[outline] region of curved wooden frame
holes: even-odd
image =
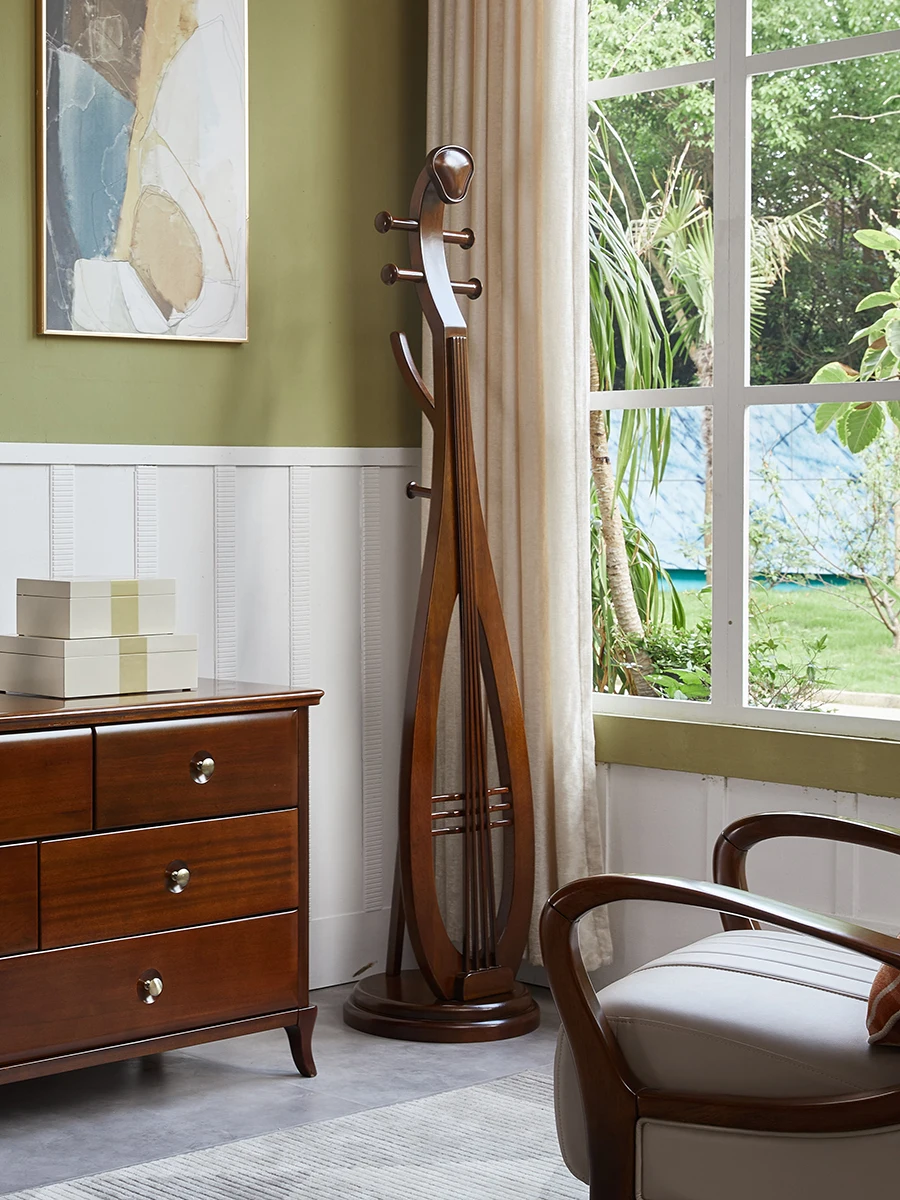
[[[861,822],[853,819],[804,812],[768,812],[741,818],[729,825],[718,838],[713,853],[713,878],[715,882],[747,891],[746,858],[750,849],[761,842],[782,837],[794,837],[833,841],[884,851],[900,855],[900,830]],[[722,913],[723,927],[727,930],[759,928],[759,923]]]
[[[430,510],[409,669],[401,762],[399,857],[402,911],[419,969],[438,1000],[463,1002],[513,992],[516,972],[525,949],[533,898],[534,842],[531,787],[523,715],[480,503],[470,413],[466,323],[455,297],[468,286],[450,280],[444,243],[455,240],[467,248],[475,241],[470,230],[457,235],[445,230],[445,209],[465,198],[474,169],[472,157],[463,147],[445,146],[430,152],[412,195],[409,219],[399,224],[408,232],[413,281],[432,334],[434,389],[429,394],[402,334],[392,335],[392,345],[403,379],[434,428]],[[462,951],[456,947],[442,921],[433,856],[434,836],[452,830],[435,828],[433,784],[440,692],[448,634],[458,598],[462,653],[465,788],[448,808],[460,804],[464,837],[464,926]],[[484,721],[479,673],[483,682],[488,718],[493,730],[505,819],[494,817],[484,771]],[[503,826],[504,851],[499,903],[495,903],[490,829]],[[471,280],[473,298],[481,293],[480,282]]]
[[[584,966],[578,943],[578,923],[589,911],[620,900],[654,900],[716,911],[747,923],[762,921],[838,945],[900,969],[900,940],[869,929],[745,892],[738,888],[679,879],[636,875],[607,875],[578,880],[559,890],[546,904],[541,917],[541,945],[552,992],[572,1048],[582,1098],[589,1155],[591,1200],[635,1200],[635,1139],[637,1122],[643,1118],[713,1127],[784,1133],[833,1133],[859,1131],[900,1124],[900,1088],[871,1093],[796,1099],[684,1094],[644,1088],[628,1066]],[[747,839],[768,826],[753,826],[753,817],[747,823]],[[827,836],[822,825],[808,825],[824,831],[813,836]]]
[[[385,973],[362,980],[345,1007],[345,1021],[370,1033],[427,1040],[490,1040],[527,1033],[539,1024],[539,1009],[515,977],[525,949],[531,920],[534,883],[534,817],[524,718],[480,501],[472,428],[466,323],[456,298],[462,294],[476,301],[483,289],[479,280],[451,280],[445,250],[447,243],[469,249],[476,239],[472,230],[445,230],[446,208],[465,199],[475,167],[470,152],[451,144],[430,151],[415,186],[407,219],[380,212],[375,223],[381,233],[397,230],[408,233],[410,269],[389,262],[381,272],[384,283],[413,282],[432,335],[433,385],[429,391],[402,332],[391,334],[392,349],[403,380],[434,430],[431,487],[410,483],[406,495],[427,499],[430,507],[407,682],[399,783],[398,861]],[[458,616],[462,774],[458,792],[436,795],[435,766],[442,681],[453,614]],[[459,888],[462,927],[458,938],[446,926],[435,867],[435,838],[457,835],[462,843]],[[405,931],[419,970],[401,971]]]

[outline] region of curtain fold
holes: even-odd
[[[471,396],[479,480],[491,549],[523,701],[534,790],[537,846],[535,902],[529,948],[531,962],[541,963],[536,924],[545,899],[565,881],[604,870],[603,837],[595,784],[591,667],[587,239],[587,6],[584,0],[429,0],[428,147],[457,142],[474,153],[476,172],[463,212],[454,211],[454,227],[473,226],[477,240],[473,251],[450,250],[453,278],[477,275],[486,284],[482,299],[468,304]],[[607,963],[612,955],[605,913],[581,933],[588,969]]]

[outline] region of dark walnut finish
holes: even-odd
[[[274,1010],[298,1010],[298,923],[294,912],[116,941],[108,941],[0,960],[0,1064],[14,1063],[24,1057],[63,1053],[180,1030],[190,1026],[208,1026]],[[161,993],[155,998],[141,986],[144,977],[154,972],[164,981]]]
[[[92,826],[92,736],[89,728],[65,733],[55,732],[14,735],[0,739],[0,779],[2,783],[2,798],[0,802],[0,843],[90,830]]]
[[[540,1010],[515,978],[526,945],[533,901],[534,841],[531,785],[523,714],[490,553],[478,489],[469,390],[467,328],[455,295],[479,298],[480,281],[452,282],[445,257],[445,242],[469,249],[475,240],[471,229],[456,233],[444,229],[445,207],[464,200],[475,168],[471,154],[461,147],[443,146],[430,153],[413,192],[409,220],[379,213],[375,228],[408,232],[412,270],[389,264],[381,274],[385,283],[414,282],[432,333],[434,394],[429,393],[402,333],[392,334],[391,343],[401,374],[434,429],[432,488],[412,488],[410,495],[428,499],[430,511],[406,693],[399,791],[399,854],[386,973],[362,980],[345,1006],[345,1020],[353,1027],[385,1036],[438,1041],[482,1041],[516,1036],[538,1027]],[[439,705],[448,634],[456,611],[459,619],[462,770],[460,791],[435,796],[435,756]],[[462,841],[460,875],[449,884],[459,892],[463,926],[458,937],[446,927],[439,901],[434,845],[445,836]],[[401,974],[402,945],[407,931],[419,969]]]
[[[807,838],[837,842],[900,854],[900,831],[851,819],[803,812],[773,812],[753,815],[739,819],[728,826],[718,838],[713,853],[713,879],[718,883],[747,890],[746,860],[749,850],[758,843],[780,837]],[[759,928],[758,922],[722,913],[722,923],[726,930]]]
[[[295,809],[280,812],[178,824],[46,842],[41,851],[41,940],[44,949],[124,937],[297,908],[298,887],[298,833]]]
[[[143,825],[150,821],[166,821],[278,809],[297,802],[297,720],[295,712],[284,712],[202,720],[163,721],[98,728],[95,737],[95,776],[96,827],[100,829]],[[216,766],[209,778],[201,778],[200,764],[210,758]]]
[[[311,1041],[316,1011],[308,1001],[308,709],[322,698],[317,691],[202,681],[198,692],[61,702],[0,695],[0,758],[4,787],[0,802],[0,841],[21,843],[0,846],[0,1083],[271,1028],[285,1027],[293,1060],[301,1074],[315,1075]]]
[[[61,700],[0,693],[0,734],[44,730],[56,731],[73,728],[100,727],[125,722],[235,715],[240,716],[250,713],[283,711],[316,704],[324,693],[320,691],[200,678],[197,690]]]
[[[716,879],[727,878],[734,886],[634,875],[607,875],[579,880],[559,890],[547,903],[541,917],[541,944],[551,989],[572,1048],[582,1097],[589,1154],[591,1200],[635,1200],[636,1123],[645,1119],[722,1128],[796,1134],[827,1134],[885,1128],[900,1124],[900,1090],[795,1099],[671,1093],[644,1087],[626,1062],[585,969],[578,945],[578,922],[593,909],[621,900],[654,900],[720,912],[726,928],[759,928],[760,921],[824,940],[900,969],[900,939],[745,892],[744,857],[751,846],[776,835],[826,838],[900,853],[900,832],[848,820],[800,813],[772,813],[738,820],[722,833],[714,854]]]
[[[0,955],[11,955],[38,949],[38,850],[36,842],[0,847]]]
[[[533,1012],[534,1002],[525,985],[513,981],[507,993],[499,996],[477,999],[471,1002],[436,1000],[419,970],[405,970],[396,975],[378,974],[363,979],[354,991],[355,1012],[352,1026],[363,1031],[410,1041],[447,1042],[485,1041],[516,1036],[532,1031],[536,1025]]]
[[[290,1024],[298,1015],[294,1010],[199,1028],[193,1028],[185,1033],[166,1034],[107,1045],[93,1050],[83,1050],[0,1067],[0,1084],[16,1082],[121,1060],[149,1056],[210,1041],[230,1038],[273,1029],[284,1028],[289,1040],[301,1036],[298,1027]],[[300,1024],[311,1017],[314,1022],[316,1008],[300,1009]],[[296,1056],[294,1060],[300,1073],[309,1076],[315,1075],[315,1068],[303,1071]]]

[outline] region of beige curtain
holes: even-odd
[[[591,702],[591,628],[589,567],[589,468],[586,162],[587,0],[429,0],[428,144],[463,144],[475,155],[476,175],[456,228],[471,224],[478,238],[473,251],[452,250],[451,269],[455,279],[476,275],[486,283],[483,298],[468,304],[471,389],[480,485],[496,572],[524,704],[536,809],[537,855],[535,902],[528,956],[540,963],[537,921],[545,899],[563,882],[603,870],[602,829],[596,794]],[[610,960],[608,926],[600,919],[581,939],[590,970]]]

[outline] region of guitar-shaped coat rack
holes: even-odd
[[[346,1023],[370,1033],[413,1040],[484,1041],[517,1036],[537,1028],[540,1012],[526,988],[515,979],[527,942],[534,887],[534,831],[531,787],[523,713],[489,549],[477,482],[469,390],[467,326],[455,297],[479,298],[483,289],[480,280],[451,281],[444,245],[472,248],[473,230],[445,230],[445,208],[465,200],[474,170],[472,155],[459,146],[442,146],[429,153],[412,195],[409,219],[378,213],[378,232],[405,231],[409,236],[411,269],[389,264],[381,271],[384,283],[413,282],[432,333],[434,393],[429,392],[402,333],[390,335],[400,373],[434,430],[431,488],[410,483],[406,494],[428,501],[430,508],[406,694],[399,789],[399,843],[386,972],[361,979],[344,1008]],[[461,789],[435,795],[438,720],[449,633],[456,612],[459,626],[459,713],[462,753]],[[459,871],[447,863],[442,887],[454,894],[461,927],[449,930],[440,903],[435,846],[446,838],[460,838]],[[402,970],[404,934],[408,934],[418,969]]]

